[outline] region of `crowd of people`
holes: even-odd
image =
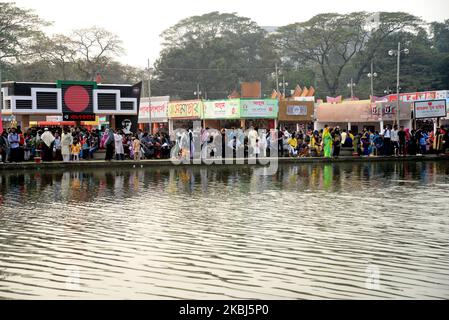
[[[431,153],[436,154],[441,154],[449,151],[449,128],[440,127],[436,131],[421,129],[413,130],[395,125],[393,126],[387,126],[382,132],[374,131],[365,127],[361,133],[356,133],[351,130],[341,129],[339,127],[331,128],[327,126],[322,130],[318,131],[310,131],[305,134],[301,131],[290,135],[285,129],[284,134],[290,156],[313,156],[336,157],[340,156],[342,150],[350,151],[351,155],[366,156],[391,156],[422,155]]]
[[[436,132],[422,129],[412,130],[402,127],[388,126],[381,132],[375,131],[365,128],[360,132],[326,126],[321,130],[309,130],[290,133],[286,128],[280,128],[274,132],[251,127],[246,132],[241,128],[214,130],[202,128],[177,131],[172,141],[166,132],[151,134],[140,130],[136,133],[125,133],[121,130],[107,129],[101,131],[97,129],[90,130],[78,127],[50,128],[31,128],[23,132],[20,127],[4,130],[0,136],[0,162],[16,162],[27,161],[39,158],[43,161],[77,161],[94,159],[98,150],[104,150],[99,159],[120,161],[127,159],[192,159],[197,153],[201,158],[220,157],[264,157],[276,154],[281,157],[339,157],[343,151],[351,155],[364,156],[393,156],[422,155],[430,153],[440,154],[449,151],[449,129],[444,127],[438,128]]]

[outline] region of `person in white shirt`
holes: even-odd
[[[391,130],[391,139],[392,147],[394,154],[394,156],[398,156],[399,150],[399,143],[398,126],[396,125],[395,124],[393,130]]]
[[[390,156],[391,154],[391,131],[390,126],[387,126],[384,131],[383,133],[384,147],[383,154],[387,156]]]

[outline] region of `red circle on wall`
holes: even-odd
[[[64,100],[66,105],[71,111],[76,112],[81,112],[85,110],[88,106],[90,101],[89,95],[87,91],[84,87],[80,86],[70,86],[66,91],[64,95]]]

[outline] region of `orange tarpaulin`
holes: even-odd
[[[293,94],[292,97],[301,97],[302,92],[302,88],[298,85],[297,85]]]

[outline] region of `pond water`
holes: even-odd
[[[72,171],[0,172],[0,298],[31,299],[35,298],[176,299],[382,299],[400,298],[413,299],[449,298],[449,162],[434,162],[342,163],[326,164],[284,164],[274,176],[258,176],[250,166],[181,167]]]

